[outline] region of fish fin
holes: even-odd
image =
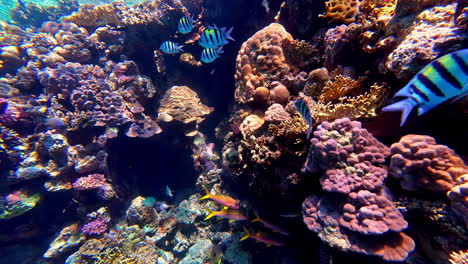
[[[214,212],[208,208],[205,209],[207,210],[208,214],[205,218],[204,220],[206,221],[207,220],[211,218],[215,215],[215,212]]]
[[[225,35],[226,39],[228,39],[234,41],[236,40],[231,36],[233,28],[232,26],[229,30],[225,31]]]
[[[403,125],[407,119],[412,110],[416,105],[417,104],[412,102],[414,102],[411,98],[407,98],[405,99],[382,108],[382,111],[389,112],[401,111],[402,113],[401,119],[400,126],[404,126]]]
[[[307,135],[307,139],[309,140],[313,130],[312,124],[310,125],[309,126],[307,130],[307,134],[305,135]]]
[[[395,93],[394,97],[411,97],[412,95],[412,93],[409,88],[406,87],[410,87],[408,85],[404,87]]]
[[[259,216],[256,211],[254,211],[254,215],[257,217],[250,222],[256,222],[261,221],[261,218]]]
[[[468,91],[466,91],[461,94],[455,97],[451,102],[452,103],[453,103],[459,100],[465,98],[463,97],[468,96]]]
[[[229,222],[233,222],[237,220],[231,219],[230,218]]]
[[[217,48],[217,53],[220,54],[224,53],[223,49],[222,51],[223,46],[221,46]]]
[[[230,208],[227,206],[223,206],[223,210],[226,210]]]
[[[266,247],[271,247],[272,245],[273,244],[266,243]]]
[[[212,195],[211,194],[206,187],[207,186],[203,186],[204,189],[206,193],[207,194],[199,199],[200,200],[202,200],[211,198]]]
[[[241,241],[245,240],[251,237],[251,233],[244,227],[246,226],[243,226],[243,229],[246,234],[247,235],[245,235],[239,240]]]

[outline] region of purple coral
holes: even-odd
[[[102,234],[107,231],[108,227],[108,224],[109,220],[104,217],[99,217],[94,220],[87,223],[81,228],[81,232],[86,235],[92,236],[94,235],[98,235]]]
[[[314,132],[309,153],[304,170],[310,172],[325,171],[320,180],[322,188],[326,192],[322,197],[316,196],[310,196],[303,203],[303,219],[308,228],[318,234],[320,238],[331,245],[346,250],[381,256],[386,260],[400,261],[405,259],[414,248],[414,242],[411,238],[400,232],[406,228],[408,224],[390,200],[380,193],[388,172],[383,167],[384,160],[389,154],[389,149],[372,136],[366,129],[361,128],[361,123],[343,117],[332,122],[323,122]],[[346,196],[335,194],[337,193],[347,194]]]
[[[85,190],[89,190],[98,188],[106,184],[106,178],[101,174],[92,174],[85,177],[81,177],[75,180],[75,181],[72,185],[74,189],[82,191]]]
[[[314,132],[308,157],[305,166],[305,171],[314,172],[321,170],[327,170],[321,180],[322,186],[324,190],[329,191],[345,193],[363,189],[370,190],[375,190],[381,187],[387,175],[387,171],[378,166],[382,165],[389,154],[389,149],[377,140],[365,129],[361,128],[360,122],[352,121],[348,118],[343,118],[330,122],[323,122]]]

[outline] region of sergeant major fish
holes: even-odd
[[[312,131],[313,120],[312,117],[310,110],[307,105],[303,100],[300,99],[295,101],[295,107],[296,107],[298,111],[307,123],[308,125],[307,135],[307,139],[309,139]]]
[[[193,14],[191,17],[185,16],[184,16],[179,20],[178,27],[178,31],[183,34],[187,34],[191,32],[194,27],[194,25]]]
[[[422,115],[447,100],[454,97],[461,98],[468,94],[468,48],[450,53],[435,60],[430,63],[421,70],[410,80],[408,84],[396,93],[394,97],[405,97],[407,98],[382,108],[383,111],[402,111],[400,126],[404,124],[413,108],[417,108],[418,112],[418,116]]]
[[[220,57],[219,54],[223,53],[222,46],[221,47],[215,48],[204,48],[201,54],[201,61],[205,63],[210,63]]]
[[[205,48],[215,48],[226,44],[228,43],[227,39],[235,41],[234,40],[231,35],[232,29],[234,28],[230,28],[227,32],[225,27],[221,28],[217,28],[216,26],[211,26],[204,30],[200,36],[199,45],[200,45]]]
[[[178,43],[173,42],[169,41],[166,41],[161,44],[160,49],[163,52],[167,54],[175,54],[179,52],[183,51],[182,48],[183,46],[178,44]]]

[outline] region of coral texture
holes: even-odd
[[[337,22],[350,23],[355,21],[355,18],[359,11],[359,6],[360,2],[356,0],[330,0],[325,2],[326,12],[324,15],[320,15],[320,17],[325,18],[329,18],[331,22]]]
[[[289,71],[289,66],[287,65],[282,46],[283,40],[293,40],[291,35],[279,24],[274,23],[257,32],[242,45],[236,59],[236,75],[235,73],[236,85],[235,98],[237,102],[246,104],[253,101],[254,97],[255,89],[262,87],[269,89],[272,82],[279,79]]]
[[[461,158],[451,149],[444,145],[438,145],[433,137],[422,135],[406,135],[401,138],[399,142],[392,145],[391,150],[392,155],[389,170],[390,175],[400,180],[402,188],[408,190],[418,190],[423,189],[438,192],[445,192],[451,189],[454,185],[457,178],[468,172],[468,169]]]

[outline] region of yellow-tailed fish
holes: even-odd
[[[243,215],[241,211],[240,210],[228,208],[229,209],[223,209],[219,211],[211,211],[211,210],[207,208],[208,214],[205,218],[204,220],[207,220],[213,217],[214,216],[221,218],[232,220],[234,221],[239,220],[247,220],[247,217]]]
[[[284,229],[278,226],[268,222],[258,216],[260,215],[256,214],[258,213],[254,211],[256,218],[250,222],[259,222],[263,224],[266,227],[276,232],[280,233],[284,235],[289,235],[289,233]]]
[[[250,233],[245,227],[243,227],[244,231],[246,234],[239,240],[242,241],[246,239],[251,238],[252,238],[260,242],[265,243],[268,247],[272,245],[277,246],[283,246],[284,244],[270,237],[266,234],[261,232],[254,233]]]
[[[238,209],[240,208],[239,201],[231,197],[223,195],[214,195],[210,193],[206,187],[204,187],[206,194],[206,195],[200,198],[200,200],[209,199],[210,199],[218,203],[223,206],[234,209]]]

